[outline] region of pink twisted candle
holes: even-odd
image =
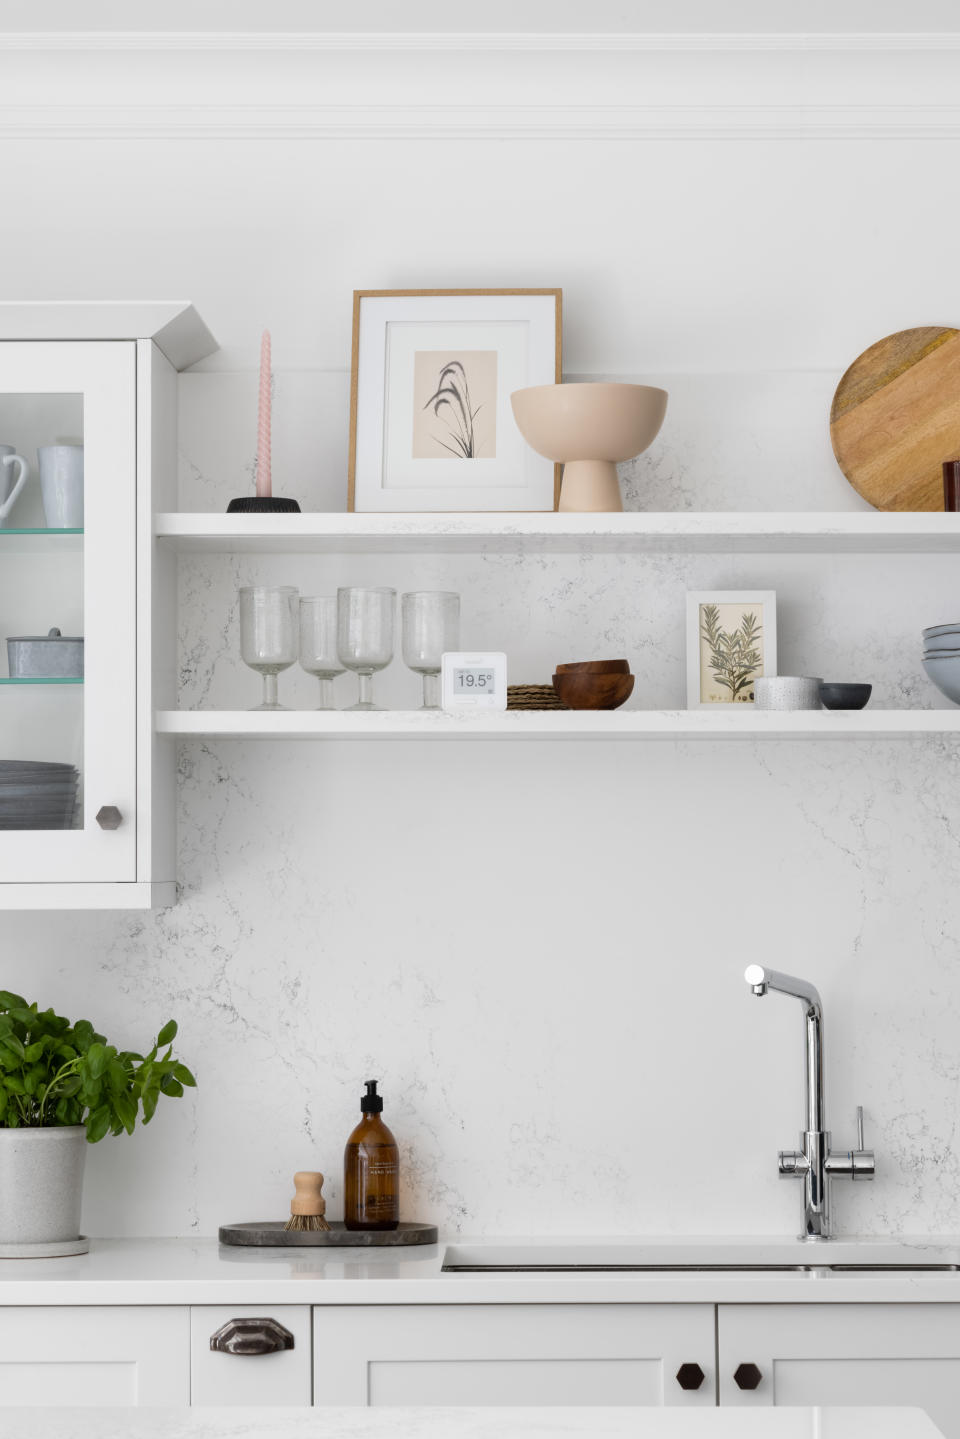
[[[272,493],[271,460],[271,340],[269,331],[264,329],[261,345],[258,420],[258,434],[256,476],[256,491],[258,497],[270,497]]]

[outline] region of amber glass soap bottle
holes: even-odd
[[[348,1139],[344,1157],[344,1219],[347,1230],[393,1230],[399,1226],[399,1154],[394,1136],[382,1120],[383,1098],[377,1094],[377,1080],[365,1081],[366,1094],[361,1099],[361,1120]]]

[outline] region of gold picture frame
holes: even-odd
[[[524,299],[554,301],[549,319],[542,305],[531,306],[531,314],[536,314],[540,342],[536,378],[529,379],[529,384],[562,382],[562,289],[556,288],[473,289],[442,289],[354,290],[353,309],[348,479],[348,512],[358,512],[358,498],[361,512],[423,513],[555,511],[558,506],[562,466],[542,459],[524,445],[524,463],[535,468],[536,480],[524,489],[524,494],[543,491],[546,498],[549,493],[549,477],[543,482],[544,466],[552,469],[552,504],[486,505],[469,503],[473,486],[458,496],[463,502],[449,505],[427,504],[418,501],[416,480],[394,493],[403,495],[406,502],[396,506],[384,497],[382,478],[378,489],[373,467],[374,457],[385,453],[384,434],[385,417],[388,412],[386,392],[389,381],[382,365],[363,375],[362,322],[365,301],[410,301],[411,322],[418,321],[416,301],[475,299],[508,302],[512,312],[523,310],[511,302]],[[385,393],[374,420],[379,447],[366,436],[367,453],[362,462],[363,473],[358,477],[358,442],[363,393],[379,383]],[[471,306],[474,323],[484,307]],[[547,327],[553,349],[551,361],[547,340]],[[504,409],[502,394],[498,396],[501,415]],[[472,452],[455,458],[475,458]],[[505,308],[490,305],[490,312]],[[443,484],[432,486],[434,493]]]

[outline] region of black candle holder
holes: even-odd
[[[298,501],[289,498],[274,496],[246,496],[232,499],[228,504],[227,513],[252,513],[256,514],[273,513],[301,513]]]

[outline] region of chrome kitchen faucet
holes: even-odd
[[[821,1241],[830,1239],[830,1181],[832,1177],[846,1177],[852,1180],[873,1180],[875,1173],[875,1155],[864,1148],[862,1106],[857,1109],[858,1148],[845,1151],[830,1151],[831,1137],[825,1126],[823,1058],[823,1008],[818,990],[807,981],[758,965],[749,965],[744,976],[754,995],[763,998],[770,990],[792,996],[800,1001],[804,1009],[806,1097],[805,1127],[800,1136],[800,1150],[779,1152],[779,1172],[781,1177],[803,1179],[804,1215],[802,1240]]]

